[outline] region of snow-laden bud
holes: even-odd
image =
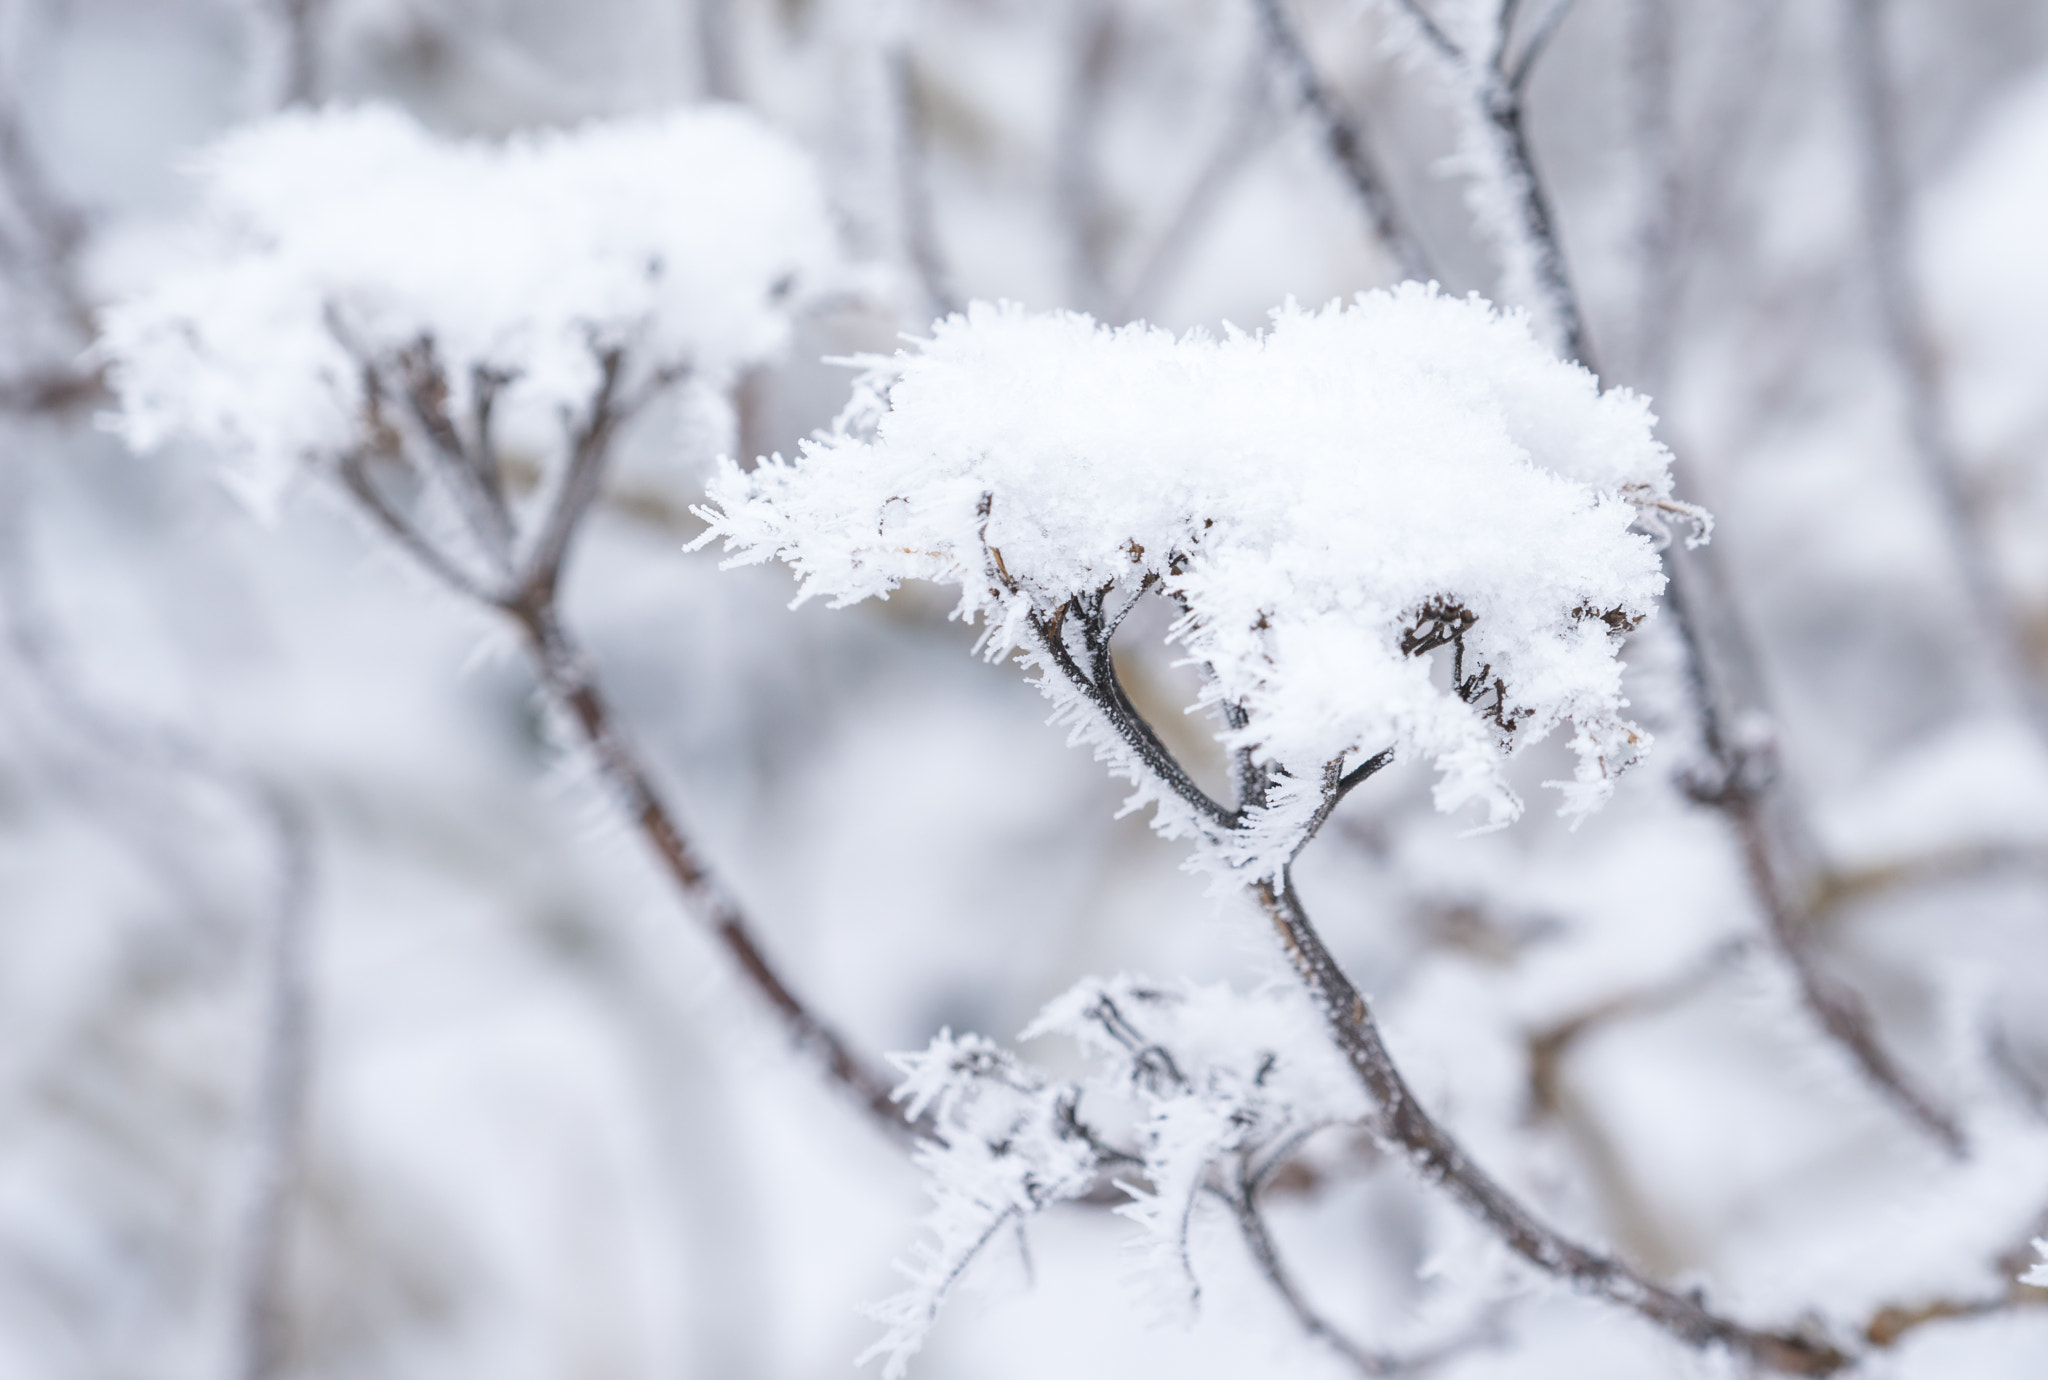
[[[1134,783],[1163,833],[1200,839],[1199,866],[1256,878],[1281,872],[1346,773],[1388,750],[1438,768],[1437,805],[1451,811],[1476,802],[1492,826],[1512,821],[1523,807],[1503,775],[1511,754],[1569,723],[1577,775],[1562,786],[1568,816],[1597,809],[1646,739],[1624,716],[1615,635],[1649,614],[1664,581],[1653,540],[1633,529],[1641,510],[1670,500],[1669,460],[1646,403],[1551,355],[1517,315],[1412,284],[1313,312],[1286,306],[1263,332],[1177,335],[1143,324],[1110,330],[1083,316],[977,305],[893,358],[874,358],[839,428],[804,445],[799,459],[720,471],[705,516],[739,562],[783,558],[802,576],[802,594],[848,604],[915,578],[959,585],[961,615],[987,619],[990,656],[1019,652],[1079,734]],[[1218,711],[1221,741],[1249,767],[1254,787],[1232,807],[1206,801],[1119,717],[1104,643],[1128,601],[1150,588],[1181,609],[1171,635],[1205,676],[1201,703]]]
[[[650,378],[688,376],[714,386],[785,345],[792,302],[833,262],[830,224],[816,176],[802,152],[743,112],[714,108],[484,142],[443,141],[392,109],[362,108],[284,114],[229,135],[200,165],[208,232],[198,261],[108,313],[100,349],[111,364],[125,435],[140,449],[186,433],[236,456],[256,497],[272,500],[298,466],[380,444],[380,429],[408,426],[417,400],[378,399],[373,367],[427,388],[432,409],[466,428],[485,402],[506,447],[546,453],[558,444],[563,416],[586,411],[611,352],[624,364],[612,386],[625,395]]]

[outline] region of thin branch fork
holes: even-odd
[[[1851,1358],[1829,1344],[1794,1334],[1757,1331],[1716,1313],[1695,1297],[1680,1294],[1648,1279],[1623,1262],[1588,1249],[1545,1224],[1472,1162],[1458,1142],[1432,1119],[1416,1099],[1395,1064],[1365,1000],[1328,951],[1300,903],[1289,877],[1260,884],[1256,891],[1299,974],[1321,1006],[1335,1041],[1378,1106],[1374,1127],[1384,1140],[1404,1151],[1425,1179],[1442,1189],[1531,1265],[1579,1290],[1629,1309],[1696,1349],[1718,1347],[1764,1369],[1796,1376],[1828,1376],[1846,1368]]]
[[[415,351],[407,362],[407,400],[417,434],[436,462],[430,471],[455,492],[470,539],[495,556],[500,571],[480,577],[435,541],[379,487],[368,465],[374,454],[393,461],[406,459],[407,439],[383,417],[383,377],[373,361],[361,353],[369,443],[344,453],[335,464],[338,479],[381,530],[428,574],[455,592],[506,616],[519,628],[545,693],[572,720],[602,775],[682,896],[805,1054],[822,1067],[893,1139],[908,1140],[925,1128],[908,1120],[890,1094],[893,1084],[798,996],[757,942],[745,911],[696,849],[615,720],[585,655],[559,615],[560,577],[577,531],[598,496],[617,431],[645,402],[684,376],[680,367],[655,371],[641,387],[622,393],[623,351],[598,349],[599,380],[588,411],[571,432],[567,465],[524,561],[516,556],[519,535],[503,500],[502,471],[489,437],[490,400],[502,381],[480,378],[474,411],[475,434],[465,440],[447,417],[445,381],[430,356]]]
[[[1384,246],[1404,279],[1427,279],[1433,276],[1429,255],[1407,219],[1394,202],[1385,175],[1367,146],[1357,121],[1342,109],[1320,76],[1302,38],[1283,7],[1283,0],[1253,0],[1271,58],[1293,85],[1300,104],[1320,128],[1325,147],[1344,176],[1380,243]]]
[[[1707,747],[1721,780],[1696,796],[1724,812],[1736,834],[1751,888],[1782,958],[1795,975],[1803,1004],[1881,1095],[1953,1155],[1966,1154],[1966,1141],[1958,1122],[1916,1084],[1883,1047],[1867,1007],[1853,991],[1821,971],[1800,932],[1804,911],[1782,871],[1763,787],[1750,757],[1728,736],[1720,689],[1710,671],[1690,574],[1682,562],[1672,562],[1667,602],[1681,635]],[[1517,6],[1508,2],[1497,12],[1490,55],[1478,61],[1444,32],[1419,0],[1395,0],[1427,42],[1460,76],[1498,138],[1546,303],[1553,312],[1566,355],[1598,375],[1578,295],[1568,273],[1548,198],[1528,143],[1523,121],[1523,87],[1567,9],[1567,0],[1551,0],[1515,59],[1507,58]]]

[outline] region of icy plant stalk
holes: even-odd
[[[229,137],[204,163],[212,245],[197,263],[109,313],[102,343],[128,439],[141,448],[181,434],[213,445],[238,461],[245,490],[268,504],[301,474],[334,480],[383,534],[440,584],[505,619],[521,634],[543,688],[680,893],[793,1040],[894,1135],[907,1130],[878,1075],[792,991],[755,940],[745,913],[696,849],[623,732],[559,609],[558,593],[573,543],[600,496],[620,431],[657,395],[684,386],[715,402],[740,371],[782,350],[795,307],[833,266],[832,239],[822,194],[806,157],[749,116],[719,109],[584,127],[495,144],[442,142],[394,112],[372,109],[287,115]]]
[[[1108,331],[1086,318],[980,305],[936,325],[930,342],[870,367],[837,431],[749,473],[728,465],[711,484],[710,533],[744,562],[783,557],[802,577],[802,595],[846,604],[921,578],[959,586],[959,614],[984,620],[988,656],[1020,655],[1067,724],[1136,787],[1131,806],[1153,805],[1163,834],[1195,841],[1195,866],[1248,881],[1278,877],[1348,778],[1393,755],[1433,764],[1441,809],[1476,807],[1484,824],[1505,825],[1523,809],[1503,770],[1520,748],[1563,728],[1578,763],[1562,804],[1573,817],[1597,808],[1646,740],[1624,716],[1615,635],[1648,614],[1664,582],[1652,540],[1631,531],[1641,504],[1669,496],[1669,474],[1645,404],[1550,356],[1519,317],[1413,285],[1314,313],[1286,307],[1265,333],[1176,336],[1144,324]],[[1240,770],[1241,800],[1208,798],[1165,753],[1118,686],[1107,644],[1132,602],[1153,591],[1179,611],[1171,637],[1203,672],[1201,699]]]
[[[1284,307],[1264,332],[1177,336],[1142,324],[1109,331],[1085,317],[978,305],[935,326],[931,340],[869,366],[836,430],[750,472],[724,467],[701,514],[739,562],[782,558],[802,577],[801,595],[850,604],[918,578],[958,586],[960,616],[982,620],[986,655],[1021,660],[1072,732],[1135,786],[1129,808],[1153,807],[1156,828],[1192,844],[1192,864],[1223,885],[1249,885],[1272,921],[1378,1133],[1533,1266],[1646,1317],[1694,1346],[1721,1346],[1776,1370],[1825,1375],[1844,1362],[1826,1346],[1749,1330],[1552,1231],[1484,1173],[1414,1099],[1360,994],[1323,946],[1291,882],[1292,861],[1348,792],[1397,759],[1434,766],[1437,804],[1503,826],[1523,808],[1505,775],[1511,757],[1546,734],[1567,733],[1577,769],[1560,787],[1568,817],[1596,810],[1646,742],[1624,714],[1616,638],[1648,614],[1664,583],[1653,538],[1635,529],[1670,504],[1669,463],[1644,402],[1551,355],[1519,316],[1413,284],[1314,312]],[[1149,1064],[1148,1148],[1117,1152],[1144,1175],[1131,1209],[1169,1262],[1181,1258],[1194,1193],[1213,1189],[1233,1205],[1271,1281],[1310,1332],[1330,1338],[1277,1268],[1254,1208],[1249,1167],[1217,1174],[1262,1116],[1218,1080],[1197,1081],[1169,1057]],[[1170,752],[1120,685],[1111,642],[1135,604],[1156,594],[1175,611],[1169,637],[1201,675],[1199,698],[1235,768],[1231,799],[1213,798]],[[931,1292],[888,1320],[930,1317]],[[1364,1373],[1380,1373],[1370,1355],[1339,1345]],[[941,1243],[981,1239],[955,1223]]]

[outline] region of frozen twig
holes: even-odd
[[[890,1083],[795,993],[759,945],[745,912],[689,839],[613,716],[589,662],[560,616],[558,596],[562,571],[576,534],[599,493],[618,430],[641,407],[684,375],[678,369],[658,369],[630,392],[621,383],[627,360],[619,349],[597,347],[597,381],[583,417],[571,424],[564,470],[524,552],[502,499],[501,465],[490,443],[487,402],[473,412],[475,431],[465,438],[441,405],[448,387],[431,355],[408,351],[406,389],[418,425],[413,442],[372,416],[363,429],[384,445],[386,461],[409,462],[452,492],[472,543],[503,554],[490,574],[479,574],[430,536],[376,485],[361,448],[343,455],[337,470],[344,486],[385,534],[427,573],[463,597],[498,611],[517,625],[546,695],[571,720],[606,784],[681,895],[797,1044],[892,1137],[906,1140],[916,1128],[890,1097]],[[367,380],[382,376],[377,360],[360,359]],[[365,387],[372,410],[381,392]]]
[[[1172,210],[1133,274],[1114,314],[1121,321],[1145,316],[1216,212],[1230,184],[1268,135],[1273,122],[1266,92],[1265,64],[1260,61],[1247,81],[1224,132]]]
[[[310,967],[311,848],[307,824],[294,803],[280,791],[254,782],[248,793],[252,804],[263,812],[278,861],[279,874],[268,947],[266,1009],[258,1092],[254,1184],[237,1293],[240,1313],[240,1374],[243,1380],[273,1380],[284,1373],[287,1355],[290,1213],[302,1177],[307,1101],[312,1059],[312,997]]]
[[[1321,78],[1300,36],[1284,8],[1284,0],[1253,0],[1271,58],[1293,88],[1300,104],[1319,128],[1323,143],[1346,180],[1378,239],[1404,278],[1426,279],[1432,276],[1429,257],[1407,219],[1394,202],[1384,172],[1368,147],[1355,118],[1341,108]]]
[[[1368,1350],[1355,1342],[1309,1304],[1282,1261],[1257,1202],[1255,1183],[1240,1162],[1235,1184],[1215,1191],[1228,1207],[1258,1269],[1305,1334],[1329,1347],[1361,1376],[1378,1378],[1412,1373],[1412,1369],[1391,1355]]]
[[[923,97],[917,65],[907,36],[897,35],[886,44],[883,54],[885,87],[894,142],[895,177],[904,248],[924,294],[930,314],[946,317],[963,306],[939,232],[930,180],[926,101]]]
[[[1932,1096],[1922,1091],[1884,1048],[1867,1007],[1853,990],[1824,972],[1800,931],[1803,912],[1796,882],[1785,874],[1786,845],[1767,798],[1770,767],[1735,739],[1701,626],[1704,591],[1682,559],[1670,561],[1667,603],[1681,632],[1705,742],[1717,779],[1695,795],[1723,812],[1737,836],[1750,886],[1773,941],[1796,978],[1802,1001],[1824,1033],[1842,1048],[1876,1091],[1954,1155],[1964,1154],[1967,1146],[1960,1127]],[[1530,65],[1541,52],[1566,7],[1552,0],[1511,65],[1508,56],[1518,7],[1506,4],[1496,11],[1484,53],[1471,53],[1440,27],[1419,0],[1395,0],[1428,47],[1446,64],[1454,88],[1475,128],[1485,131],[1484,152],[1498,164],[1487,173],[1505,210],[1500,228],[1509,235],[1508,261],[1524,265],[1541,308],[1551,320],[1562,352],[1597,373],[1579,297],[1570,279],[1545,187],[1525,135],[1523,101]]]
[[[262,1013],[256,1058],[247,1198],[232,1283],[233,1353],[238,1380],[273,1380],[283,1373],[287,1335],[287,1245],[304,1156],[304,1122],[313,1062],[310,933],[313,892],[313,843],[309,824],[298,804],[286,791],[179,729],[134,721],[98,702],[73,680],[29,569],[24,527],[25,481],[17,462],[0,496],[0,624],[10,656],[25,670],[56,718],[81,740],[129,764],[207,788],[232,802],[265,836],[275,873],[262,924]]]
[[[1334,1039],[1377,1104],[1374,1128],[1387,1143],[1402,1150],[1425,1179],[1445,1192],[1527,1262],[1572,1287],[1632,1311],[1695,1348],[1721,1348],[1758,1367],[1789,1375],[1826,1376],[1845,1368],[1850,1358],[1829,1344],[1797,1334],[1757,1331],[1716,1313],[1696,1296],[1677,1293],[1648,1279],[1618,1259],[1592,1251],[1551,1228],[1487,1175],[1417,1101],[1386,1047],[1366,1001],[1332,957],[1306,915],[1290,880],[1283,877],[1280,885],[1262,881],[1256,892],[1302,979],[1321,1006]]]
[[[320,28],[329,0],[272,0],[284,29],[285,65],[281,104],[288,106],[308,106],[316,104],[323,98],[321,60],[322,56]]]
[[[1111,298],[1108,267],[1109,223],[1096,158],[1121,39],[1116,8],[1107,0],[1091,0],[1080,7],[1070,44],[1072,55],[1055,146],[1055,201],[1066,240],[1070,293],[1080,310],[1104,313]]]
[[[1908,192],[1901,157],[1898,105],[1887,63],[1883,26],[1885,0],[1844,0],[1843,41],[1861,170],[1867,250],[1883,338],[1900,381],[1909,443],[1930,490],[1968,599],[1974,641],[1989,652],[1993,668],[2040,734],[2048,735],[2048,699],[2028,663],[2019,621],[1997,569],[1995,549],[1965,475],[1943,389],[1937,356],[1910,264]]]

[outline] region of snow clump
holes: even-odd
[[[487,387],[499,436],[546,446],[569,414],[582,415],[599,387],[607,351],[625,360],[620,393],[660,376],[715,386],[785,347],[793,301],[834,263],[826,201],[807,156],[748,114],[716,107],[482,142],[442,140],[391,108],[290,112],[237,131],[213,148],[199,167],[209,235],[197,262],[108,313],[100,347],[122,406],[118,426],[139,450],[185,433],[235,456],[252,497],[273,502],[295,469],[373,442],[378,420],[365,376],[399,358],[442,375],[447,415],[468,422]]]
[[[1535,340],[1523,316],[1412,283],[1311,312],[1286,305],[1263,332],[1177,335],[1145,323],[1110,329],[1080,315],[977,304],[891,358],[873,357],[836,429],[749,471],[728,462],[713,480],[704,516],[738,563],[783,558],[801,577],[801,595],[848,605],[918,579],[960,586],[959,615],[986,620],[985,652],[1021,656],[1063,719],[1137,788],[1130,806],[1153,805],[1163,834],[1197,839],[1196,867],[1246,880],[1280,876],[1347,774],[1384,752],[1433,764],[1441,810],[1476,806],[1489,827],[1513,821],[1523,806],[1503,773],[1512,754],[1568,724],[1577,766],[1562,807],[1573,818],[1597,809],[1647,737],[1625,718],[1616,635],[1648,615],[1664,584],[1656,541],[1635,528],[1644,511],[1670,505],[1669,460],[1646,402],[1558,359]],[[1149,590],[1179,609],[1171,634],[1204,678],[1199,704],[1217,713],[1219,738],[1240,764],[1237,802],[1209,802],[1123,711],[1104,647],[1123,610]]]

